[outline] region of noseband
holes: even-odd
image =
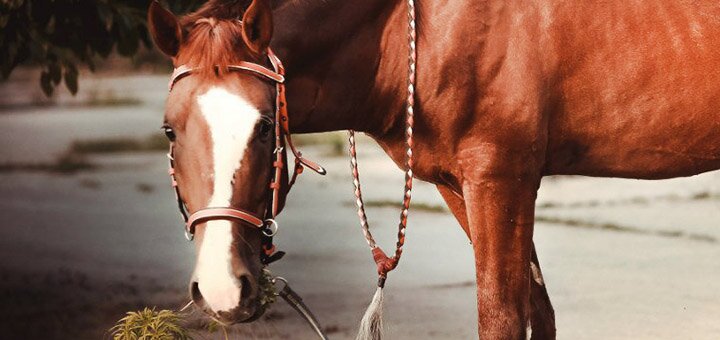
[[[272,166],[274,170],[268,189],[271,193],[269,208],[264,214],[265,218],[261,218],[248,211],[233,207],[207,207],[196,211],[188,215],[187,207],[182,198],[175,176],[173,147],[174,143],[170,141],[169,160],[169,173],[181,215],[185,223],[185,235],[188,240],[193,240],[196,225],[212,220],[232,220],[239,221],[261,230],[263,235],[263,250],[260,255],[263,263],[268,264],[281,258],[285,253],[276,251],[271,239],[279,229],[275,218],[280,212],[280,200],[284,190],[285,196],[289,192],[299,174],[307,167],[322,175],[326,175],[326,170],[318,164],[303,157],[301,152],[296,149],[291,139],[285,91],[284,67],[279,59],[269,48],[267,55],[273,70],[255,63],[243,61],[233,65],[226,66],[227,70],[235,72],[245,72],[274,83],[276,88],[276,94],[274,120],[274,130],[275,140],[273,153],[275,157]],[[286,143],[295,157],[295,164],[292,176],[288,183],[286,188],[282,188],[282,177],[287,157]],[[177,81],[199,70],[186,65],[182,65],[175,68],[168,86],[170,92]]]

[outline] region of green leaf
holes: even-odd
[[[73,64],[69,63],[65,65],[65,69],[64,78],[66,87],[72,95],[76,94],[78,90],[78,72],[76,68]]]
[[[55,86],[62,82],[70,89],[77,88],[78,76],[63,79],[69,73],[66,63],[85,64],[92,70],[96,69],[94,63],[113,54],[129,57],[136,55],[141,47],[150,48],[152,44],[148,33],[146,20],[148,0],[0,0],[0,78],[7,78],[16,67],[23,64],[40,68],[47,74],[40,76],[40,85],[44,93],[51,95]],[[172,0],[168,5],[179,15],[200,6],[204,1],[192,0]]]

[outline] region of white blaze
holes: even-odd
[[[212,145],[214,171],[213,192],[207,207],[229,207],[233,191],[233,176],[238,169],[255,126],[260,117],[260,112],[243,98],[220,87],[214,87],[198,98],[198,103],[209,128]],[[237,306],[240,301],[241,284],[232,272],[231,259],[231,245],[232,241],[231,222],[223,220],[215,220],[207,222],[196,266],[195,275],[200,293],[213,311],[227,311]]]

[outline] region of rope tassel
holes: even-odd
[[[361,321],[360,326],[356,340],[379,340],[382,338],[383,326],[383,290],[388,272],[394,269],[397,265],[397,260],[394,258],[390,258],[378,247],[372,249],[373,257],[378,267],[378,272],[379,276],[377,289],[370,304],[367,309]]]
[[[376,291],[371,302],[366,311],[361,321],[360,326],[356,340],[379,340],[382,338],[383,324],[383,288],[379,286]]]

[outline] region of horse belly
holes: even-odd
[[[658,179],[696,175],[703,172],[720,169],[720,134],[716,124],[709,123],[705,126],[693,124],[679,128],[660,128],[645,126],[640,122],[636,124],[630,124],[646,130],[606,129],[593,127],[587,130],[585,135],[573,137],[569,136],[551,137],[548,146],[548,156],[546,162],[546,175],[561,174],[648,179]],[[714,131],[707,129],[709,125],[715,126]]]

